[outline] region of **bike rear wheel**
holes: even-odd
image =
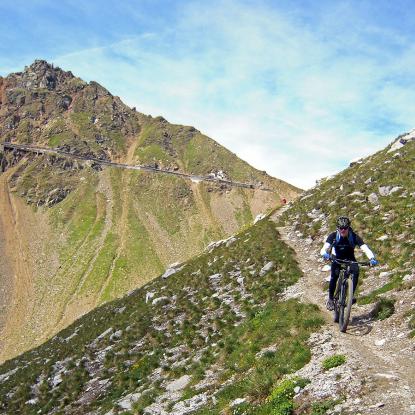
[[[339,300],[337,300],[335,301],[334,312],[334,322],[337,323],[339,322],[339,314],[340,316],[339,307],[340,309],[339,304]]]
[[[343,284],[341,288],[339,302],[340,302],[339,313],[339,328],[341,332],[346,332],[350,317],[353,298],[353,282],[351,278],[347,278],[349,279]]]

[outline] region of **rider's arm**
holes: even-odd
[[[332,232],[334,233],[329,234],[326,240],[324,245],[321,250],[320,253],[322,256],[326,253],[330,253],[329,251],[333,244],[335,240],[336,234],[336,232]],[[332,253],[335,254],[333,251]],[[332,250],[334,251],[334,249]]]
[[[365,244],[363,240],[360,236],[356,235],[356,243],[365,254],[369,260],[374,259],[375,257],[374,253],[371,251],[367,244]]]
[[[327,242],[326,241],[320,252],[321,255],[325,255],[323,254],[328,253],[329,247],[330,249],[331,244]]]
[[[374,259],[375,257],[374,253],[372,252],[368,246],[369,245],[364,244],[360,246],[360,248],[366,255],[369,260]]]

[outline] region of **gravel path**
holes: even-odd
[[[340,333],[337,324],[333,323],[332,313],[325,309],[326,293],[323,287],[331,272],[322,270],[324,265],[319,256],[322,241],[315,242],[310,239],[305,239],[291,227],[278,228],[283,240],[296,251],[299,264],[304,273],[304,278],[285,292],[285,298],[297,298],[301,301],[316,303],[323,312],[326,322],[321,331],[311,336],[312,360],[296,374],[309,379],[312,382],[296,395],[297,404],[323,399],[343,397],[343,402],[327,413],[340,414],[361,414],[398,415],[415,414],[415,345],[413,339],[408,338],[409,330],[404,312],[413,307],[415,299],[414,288],[404,291],[387,293],[387,297],[396,299],[394,316],[382,321],[374,321],[370,315],[374,305],[353,306],[351,320],[346,333]],[[325,371],[321,367],[322,360],[335,354],[344,354],[347,358],[347,364]],[[368,277],[361,283],[363,290],[376,288],[382,282],[376,279],[379,270],[368,270]],[[281,212],[277,212],[273,219],[277,218]]]

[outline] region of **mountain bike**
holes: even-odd
[[[353,299],[353,293],[354,289],[353,284],[353,275],[350,268],[351,264],[356,264],[364,266],[370,266],[370,262],[358,262],[333,258],[329,259],[339,264],[340,266],[340,270],[333,299],[334,305],[334,321],[339,323],[339,328],[341,332],[346,332],[349,321]]]

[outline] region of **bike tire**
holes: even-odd
[[[335,301],[333,316],[333,319],[335,323],[338,323],[339,321],[340,312],[339,311],[339,300]]]
[[[346,332],[350,317],[353,297],[353,282],[351,278],[348,278],[348,280],[343,286],[341,292],[341,306],[339,320],[339,328],[341,332]]]
[[[339,323],[340,309],[340,295],[341,287],[343,279],[343,271],[341,271],[339,275],[339,277],[337,281],[334,296],[334,302],[333,319],[335,323]]]

